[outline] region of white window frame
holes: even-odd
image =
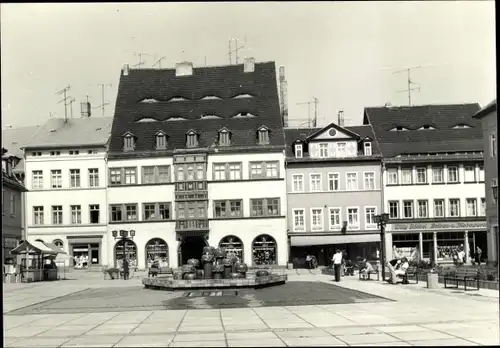
[[[479,216],[486,216],[486,198],[482,197],[483,198],[480,198],[479,206],[478,213],[479,211]]]
[[[496,158],[497,156],[497,141],[496,134],[495,132],[491,132],[489,136],[490,154],[490,158]]]
[[[336,145],[336,156],[339,157],[347,157],[347,143],[345,142],[337,142]],[[341,153],[340,148],[343,148],[343,150]],[[343,145],[343,147],[341,146],[339,145]]]
[[[323,231],[324,229],[324,209],[320,207],[312,207],[314,208],[310,208],[310,221],[311,231]],[[313,212],[314,210],[318,210],[321,212],[319,216],[320,224],[316,225],[314,223],[314,216],[315,216]]]
[[[403,200],[402,203],[402,219],[414,219],[415,215],[415,202],[412,200]],[[411,202],[411,216],[405,216],[405,203],[409,203],[407,202]]]
[[[359,230],[360,228],[361,223],[360,222],[360,211],[359,207],[350,206],[345,208],[346,215],[347,227],[350,230]],[[349,222],[349,215],[350,217],[349,210],[352,209],[356,209],[357,215],[356,213],[357,219],[357,225],[351,225]]]
[[[345,176],[346,180],[346,191],[358,191],[359,189],[358,177],[358,173],[356,172],[346,172]],[[354,174],[355,176],[355,188],[353,189],[352,190],[349,186],[349,176],[350,174]]]
[[[292,192],[304,192],[304,174],[292,174]],[[296,182],[299,182],[300,180],[300,189],[297,189],[296,184]]]
[[[417,218],[429,218],[429,201],[425,199],[420,199],[418,200],[417,201],[416,212]],[[421,202],[425,202],[425,206],[426,212],[425,216],[421,216],[420,211],[420,204]]]
[[[305,231],[306,227],[306,213],[305,215],[306,209],[302,208],[295,208],[293,209],[292,210],[292,219],[293,231]],[[302,221],[301,225],[297,225],[296,222],[296,217],[298,216],[297,212],[301,212],[302,214]]]
[[[97,168],[89,168],[88,171],[89,183],[89,187],[99,187],[100,182],[99,181],[99,169]]]
[[[320,173],[310,173],[309,175],[310,179],[309,186],[310,184],[309,191],[312,192],[322,192],[322,174]],[[319,186],[317,190],[313,189],[313,176],[319,176],[319,182],[318,186]]]
[[[372,154],[372,143],[370,142],[364,142],[364,155],[367,156],[371,156]]]
[[[460,217],[461,215],[460,199],[458,198],[449,198],[448,200],[448,204],[449,212],[448,210],[449,217]],[[452,215],[452,201],[456,201],[458,202],[457,207],[457,211],[456,215]]]
[[[80,188],[81,186],[81,170],[79,169],[71,169],[69,170],[70,178],[70,187],[73,188]]]
[[[400,219],[401,217],[401,205],[400,201],[395,200],[392,200],[388,201],[388,207],[389,217],[392,219]],[[396,208],[397,215],[395,216],[391,216],[391,203],[396,203],[397,209]]]
[[[475,166],[467,165],[465,165],[464,168],[464,183],[471,183],[476,182],[476,173]],[[469,180],[467,173],[469,172],[469,174],[472,172],[472,180]],[[467,167],[468,168],[473,170],[471,171],[467,171]]]
[[[427,167],[416,167],[415,171],[416,177],[416,183],[419,184],[427,184],[428,180],[427,175]],[[423,169],[423,181],[419,180],[420,179],[419,174],[419,170],[422,171]]]
[[[44,225],[44,206],[33,206],[33,225],[39,226],[40,225]]]
[[[63,210],[64,212],[63,206],[59,205],[55,205],[57,206],[51,206],[51,224],[54,225],[59,225],[63,224]],[[60,210],[56,210],[53,208],[58,207],[62,208]]]
[[[484,165],[479,165],[479,174],[478,181],[481,182],[485,182],[485,176]]]
[[[319,142],[318,147],[319,158],[327,158],[328,156],[328,143],[320,143]]]
[[[81,205],[72,205],[70,206],[71,216],[71,224],[73,225],[78,224],[82,224],[82,212]]]
[[[51,170],[51,189],[57,189],[62,188],[62,170],[60,169],[53,169],[55,170]],[[59,185],[56,184],[59,183]]]
[[[365,225],[365,229],[369,230],[374,229],[378,229],[377,224],[374,217],[377,215],[377,207],[375,206],[365,206],[364,209],[364,215]],[[369,209],[374,209],[373,218],[372,224],[371,222],[370,224],[367,219],[368,208]]]
[[[295,157],[298,158],[303,158],[303,144],[295,144]]]
[[[444,183],[444,167],[440,166],[435,166],[437,167],[432,167],[432,183],[440,183],[438,184]],[[439,181],[435,180],[436,176],[435,173],[440,173],[440,179]]]
[[[447,169],[447,182],[450,183],[459,183],[460,181],[458,166],[448,166]],[[450,181],[450,171],[451,169],[455,169],[456,175],[456,180],[452,181],[451,179]]]
[[[386,170],[387,176],[387,184],[390,185],[398,185],[399,183],[399,181],[398,168],[389,168]],[[391,180],[391,178],[396,180]],[[394,175],[395,173],[395,177]]]
[[[328,191],[340,191],[340,173],[336,172],[332,172],[334,173],[328,173]],[[336,180],[337,182],[337,189],[335,189],[335,185],[334,184]],[[332,190],[332,181],[333,183],[334,188]]]
[[[32,188],[35,189],[43,189],[44,182],[43,177],[43,171],[41,170],[33,170],[32,173]]]
[[[414,171],[410,168],[406,168],[408,167],[404,168],[401,168],[401,184],[405,185],[409,185],[413,184],[413,178],[412,172]],[[409,172],[409,182],[407,182],[403,179],[405,179],[405,175],[403,175],[407,172]]]
[[[329,207],[328,210],[329,214],[328,215],[329,229],[330,231],[341,230],[342,226],[343,219],[342,218],[342,208],[340,207]],[[338,216],[339,223],[337,224],[332,224],[332,216],[334,211],[336,211]]]
[[[375,190],[376,188],[375,172],[371,171],[373,172],[363,172],[363,186],[364,190]],[[372,174],[373,176],[372,180],[373,186],[374,187],[367,187],[367,174]]]
[[[446,204],[445,199],[433,199],[433,217],[438,218],[436,217],[443,218],[446,216]],[[442,214],[438,215],[436,213],[436,207],[439,206],[435,203],[438,202],[442,203]]]
[[[466,216],[469,217],[474,217],[478,215],[478,205],[477,198],[466,198]],[[472,202],[475,204],[473,206],[474,212],[473,214],[469,214],[469,203]]]

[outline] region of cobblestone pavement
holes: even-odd
[[[246,308],[167,310],[144,310],[91,313],[4,315],[4,346],[9,347],[166,347],[222,346],[341,346],[436,345],[440,346],[461,345],[499,345],[499,304],[498,291],[484,290],[467,292],[447,289],[425,289],[424,284],[394,285],[374,281],[364,282],[352,277],[347,277],[335,285],[341,288],[360,291],[393,300],[380,302]],[[140,278],[127,281],[105,281],[94,275],[84,275],[81,279],[39,284],[4,284],[4,314],[6,303],[11,311],[33,305],[34,302],[45,301],[87,289],[107,288],[110,298],[119,297],[121,290],[126,291],[140,285]],[[318,274],[314,271],[298,270],[289,273],[289,283],[299,281],[332,283],[332,277]],[[93,302],[91,297],[81,301]]]

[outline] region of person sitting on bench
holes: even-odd
[[[369,272],[373,272],[374,270],[373,266],[365,259],[363,261],[363,265],[359,272],[361,273],[363,279],[367,279],[368,278],[368,274]]]
[[[395,259],[388,262],[387,265],[390,271],[391,275],[389,282],[392,284],[396,284],[398,275],[404,275],[408,269],[409,265],[408,261],[406,257],[404,257],[399,260]]]

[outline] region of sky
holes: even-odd
[[[105,84],[105,117],[113,115],[121,67],[126,63],[133,65],[139,62],[138,53],[143,53],[144,67],[151,67],[162,56],[161,68],[173,68],[176,62],[190,61],[196,66],[229,64],[228,47],[230,39],[239,38],[239,63],[246,57],[253,57],[258,61],[275,61],[277,68],[284,65],[288,84],[288,107],[291,126],[307,126],[308,118],[314,116],[314,105],[301,104],[317,98],[317,126],[337,121],[338,110],[343,110],[347,125],[358,125],[362,123],[363,108],[373,106],[382,106],[389,101],[393,105],[408,105],[408,92],[397,92],[407,89],[407,72],[393,74],[402,68],[421,66],[411,71],[411,80],[421,89],[412,93],[412,105],[478,102],[482,107],[496,97],[495,1],[452,1],[392,2],[346,2],[134,3],[77,3],[1,4],[1,85],[2,129],[7,126],[18,127],[42,124],[51,117],[64,117],[64,106],[57,92],[70,84],[68,96],[74,98],[73,117],[80,117],[80,103],[88,96],[93,108],[102,104],[100,84]],[[92,109],[92,117],[102,117],[101,108]]]

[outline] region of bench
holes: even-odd
[[[398,276],[402,278],[402,284],[409,284],[409,278],[413,278],[415,280],[415,284],[418,284],[419,279],[418,274],[419,273],[418,268],[417,268],[413,266],[409,266],[404,275],[400,275]]]
[[[479,290],[480,286],[479,281],[479,271],[477,270],[464,268],[462,269],[457,269],[454,274],[450,273],[444,276],[444,288],[458,288],[459,282],[463,282],[464,286],[464,291],[467,291],[467,281],[476,281],[476,288],[471,290]],[[455,285],[456,286],[448,286],[447,281]]]
[[[373,274],[373,275],[377,275],[377,281],[379,281],[380,277],[380,272],[379,274],[378,266],[374,266],[373,269],[368,272],[363,273],[361,270],[357,273],[359,273],[359,280],[371,280],[370,276]],[[362,275],[365,274],[366,276],[366,278],[363,278]]]
[[[153,277],[161,275],[173,274],[173,272],[172,268],[166,267],[157,268],[155,267],[150,267],[148,271],[148,277]]]

